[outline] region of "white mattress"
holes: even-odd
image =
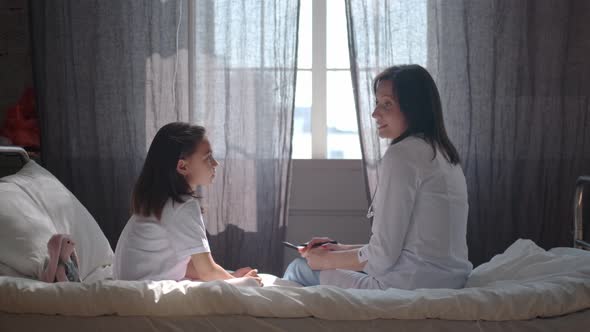
[[[429,319],[419,320],[387,320],[383,319],[364,321],[323,320],[316,318],[260,318],[242,315],[212,316],[183,316],[165,317],[131,316],[124,317],[116,316],[83,317],[63,316],[53,316],[33,314],[10,314],[0,313],[0,331],[19,331],[36,332],[58,331],[62,332],[77,331],[91,332],[98,331],[126,331],[157,332],[210,331],[214,332],[225,331],[270,331],[274,332],[285,331],[301,332],[306,331],[332,331],[344,332],[377,331],[431,332],[438,331],[469,332],[544,332],[567,331],[584,331],[584,326],[590,326],[590,309],[582,312],[552,318],[514,321],[460,321]]]
[[[76,316],[100,316],[105,315],[161,317],[184,316],[244,315],[258,317],[277,318],[314,317],[328,320],[423,319],[507,321],[559,316],[590,308],[590,255],[574,251],[578,255],[572,255],[567,250],[546,252],[530,241],[519,240],[504,253],[474,270],[466,288],[457,290],[445,289],[423,289],[412,291],[391,289],[386,291],[374,290],[347,290],[334,287],[320,286],[305,288],[274,286],[261,288],[239,286],[221,281],[204,283],[184,281],[180,282],[167,281],[153,282],[101,281],[89,284],[69,283],[48,284],[28,279],[0,277],[0,312]],[[273,278],[266,276],[267,284]]]

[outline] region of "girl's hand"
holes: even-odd
[[[232,275],[237,278],[245,276],[248,273],[254,270],[250,267],[242,267],[244,268],[240,268],[233,272]]]
[[[247,277],[259,278],[258,273],[257,274],[258,270],[256,269],[252,269],[246,273],[242,276]]]
[[[258,285],[258,286],[262,287],[263,285],[262,280],[263,279],[256,274],[256,276],[252,276],[248,275],[251,273],[248,273],[248,274],[244,276],[244,278],[249,279],[253,279]],[[253,270],[250,272],[254,271],[256,270]]]

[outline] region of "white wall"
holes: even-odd
[[[356,244],[368,242],[370,232],[370,225],[366,215],[368,204],[366,196],[365,182],[360,160],[293,160],[293,166],[289,215],[286,238],[288,242],[297,243],[305,242],[313,236],[328,236],[343,243]],[[298,256],[294,250],[285,248],[285,267],[294,258]]]

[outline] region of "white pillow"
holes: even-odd
[[[27,276],[20,273],[9,266],[2,263],[0,263],[0,276],[16,277],[23,278],[27,278]]]
[[[98,269],[102,269],[104,266],[112,264],[113,252],[107,240],[95,220],[86,209],[65,186],[60,183],[53,175],[33,161],[29,161],[18,173],[0,179],[0,181],[14,184],[24,192],[43,215],[33,214],[36,222],[32,222],[27,234],[21,233],[25,240],[29,238],[32,243],[25,246],[22,239],[12,251],[26,254],[23,258],[34,258],[25,269],[27,273],[41,271],[43,262],[38,261],[39,256],[47,257],[47,242],[52,235],[56,233],[70,234],[74,242],[80,265],[80,278],[83,280]],[[0,219],[1,223],[19,222],[19,218],[26,218],[25,212],[32,210],[30,202],[27,209],[18,211],[11,211],[10,218]],[[19,195],[18,201],[14,201],[12,197],[6,197],[2,194],[2,201],[9,201],[1,204],[25,204]],[[11,236],[3,231],[0,240]],[[12,225],[11,229],[18,231],[23,228]],[[20,272],[24,272],[12,265],[6,263]],[[0,245],[1,249],[5,247],[4,243]]]
[[[11,183],[0,183],[0,263],[17,272],[22,276],[37,279],[47,256],[47,243],[51,235],[56,233],[56,229],[47,215],[43,213],[30,197],[15,184]]]

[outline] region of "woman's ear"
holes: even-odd
[[[185,176],[188,174],[188,170],[187,163],[185,160],[181,159],[179,159],[177,163],[177,165],[176,169],[178,173],[184,176]]]

